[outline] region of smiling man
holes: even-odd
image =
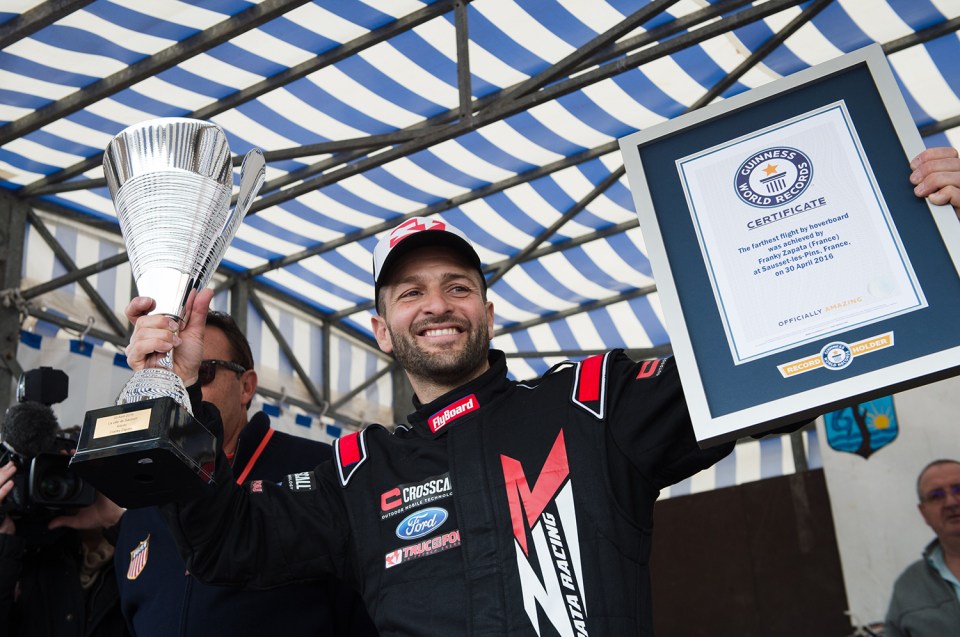
[[[919,512],[937,536],[924,550],[923,558],[908,567],[896,582],[886,620],[885,635],[897,637],[937,637],[960,634],[960,461],[946,459],[933,461],[925,467],[918,478]]]
[[[481,375],[489,369],[488,354],[489,343],[493,336],[493,305],[486,300],[486,283],[477,253],[459,231],[436,220],[413,218],[399,225],[377,247],[374,254],[375,292],[378,314],[371,319],[379,348],[394,355],[407,374],[416,395],[421,402],[429,402],[440,395]]]

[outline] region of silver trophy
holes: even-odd
[[[156,300],[155,314],[163,314],[183,325],[185,305],[191,293],[205,288],[265,179],[265,159],[257,148],[247,153],[242,164],[237,206],[229,208],[233,185],[232,156],[223,130],[214,123],[184,118],[161,118],[134,125],[120,132],[106,148],[103,165],[139,294]],[[121,506],[142,506],[182,498],[205,488],[211,478],[216,438],[193,418],[190,401],[181,379],[173,372],[172,352],[158,359],[159,365],[136,372],[120,393],[116,406],[87,413],[71,467]]]

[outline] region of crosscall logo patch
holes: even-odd
[[[448,472],[419,482],[400,485],[382,493],[380,499],[381,520],[396,516],[452,495],[453,492]]]
[[[414,540],[425,536],[442,526],[448,517],[448,513],[445,509],[438,507],[431,507],[413,513],[400,522],[396,528],[396,535],[399,539],[406,540]]]
[[[803,193],[811,183],[813,172],[813,167],[809,157],[799,150],[788,147],[772,147],[754,154],[741,164],[735,176],[735,190],[742,201],[754,207],[774,207],[782,205],[794,199]]]

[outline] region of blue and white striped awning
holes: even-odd
[[[956,0],[723,0],[435,0],[265,0],[259,3],[242,0],[83,0],[52,2],[3,0],[0,11],[0,186],[49,214],[115,222],[98,156],[112,136],[127,125],[158,116],[207,117],[225,129],[236,154],[257,146],[268,152],[268,183],[227,254],[223,274],[252,278],[255,282],[370,343],[371,254],[378,235],[406,214],[438,214],[471,236],[492,276],[490,295],[497,311],[495,346],[506,351],[513,376],[532,377],[565,357],[614,347],[644,350],[666,347],[669,342],[615,139],[669,119],[699,104],[716,85],[721,99],[877,41],[883,45],[927,145],[960,144],[956,128],[960,114],[960,3]],[[737,69],[772,42],[772,50],[742,74]]]
[[[111,403],[132,374],[123,355],[85,340],[49,337],[35,331],[23,331],[17,361],[27,370],[45,366],[65,371],[69,380],[68,396],[63,402],[52,406],[60,423],[65,428],[81,424],[84,413]],[[789,435],[771,436],[760,439],[747,438],[738,442],[734,452],[716,464],[685,480],[661,491],[660,499],[689,495],[797,473],[798,469],[794,462],[793,444],[802,444],[807,469],[820,469],[822,465],[816,429],[807,429],[795,443]],[[283,400],[275,400],[261,396],[254,400],[252,410],[262,410],[270,416],[271,426],[280,431],[330,443],[346,431],[331,418],[306,412]],[[255,357],[260,350],[258,338],[254,336],[252,343]]]

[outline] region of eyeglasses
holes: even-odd
[[[214,359],[201,360],[198,377],[201,386],[205,386],[214,380],[218,366],[229,370],[241,375],[247,370],[240,364],[229,361]]]
[[[941,503],[945,501],[948,493],[960,499],[960,484],[952,484],[945,488],[941,488],[933,489],[923,496],[923,503]]]

